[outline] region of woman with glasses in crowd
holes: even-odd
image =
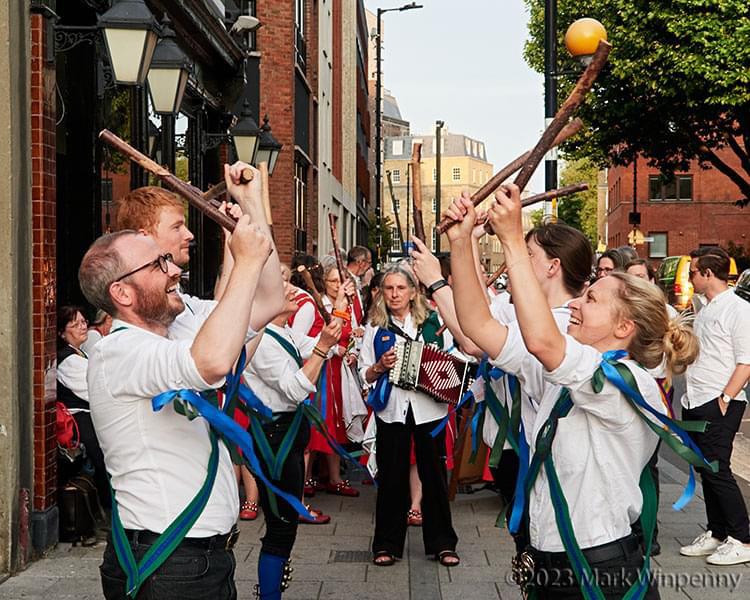
[[[111,504],[109,486],[102,452],[91,420],[87,382],[88,357],[81,347],[88,337],[87,322],[79,306],[66,305],[58,307],[57,315],[57,400],[66,406],[76,423],[79,439],[94,470],[93,476],[100,502],[107,509]]]

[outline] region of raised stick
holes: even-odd
[[[424,243],[426,239],[423,221],[422,208],[421,179],[421,155],[422,143],[414,143],[412,151],[412,158],[410,162],[412,179],[412,187],[413,215],[415,236]]]
[[[258,164],[258,169],[260,173],[261,181],[261,187],[262,201],[267,223],[269,226],[273,226],[272,210],[271,210],[269,186],[269,175],[267,162],[264,161]]]
[[[157,177],[166,187],[184,198],[194,207],[223,227],[230,231],[234,230],[236,223],[234,219],[227,215],[218,211],[211,201],[205,199],[202,192],[195,187],[181,180],[164,167],[149,158],[128,144],[109,130],[105,129],[99,133],[99,138],[129,158],[134,162]]]
[[[336,222],[335,216],[329,212],[328,214],[329,224],[333,245],[334,254],[340,279],[341,285],[343,285],[345,277],[350,278],[350,275],[343,261],[338,241]],[[351,306],[354,298],[350,295],[346,295]]]
[[[315,286],[309,271],[304,265],[299,265],[296,270],[300,273],[308,287],[308,291],[311,295],[321,316],[326,324],[331,323],[331,316],[325,307],[319,292]]]
[[[477,190],[471,197],[472,203],[476,206],[489,196],[507,179],[517,171],[522,168],[529,159],[532,151],[529,150],[517,158],[502,169]],[[578,133],[583,126],[583,123],[578,117],[566,125],[554,140],[553,147],[558,146],[569,138]],[[438,225],[439,232],[442,233],[455,222],[445,217]]]
[[[579,79],[571,93],[557,112],[554,118],[545,131],[518,175],[514,182],[520,189],[524,189],[542,158],[553,146],[556,138],[563,129],[577,108],[581,105],[607,61],[612,46],[604,40],[600,40],[596,51],[591,62]]]
[[[207,200],[211,200],[225,193],[227,189],[226,182],[222,181],[212,187],[201,195]],[[254,176],[252,169],[248,168],[244,168],[241,172],[240,177],[240,183],[245,184],[253,180]]]

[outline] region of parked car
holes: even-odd
[[[689,275],[691,259],[689,255],[665,257],[657,271],[656,282],[662,289],[667,297],[667,302],[680,312],[690,307],[694,290]],[[737,280],[737,268],[735,260],[731,257],[730,262],[729,283],[732,287]]]
[[[750,302],[750,268],[742,272],[737,281],[735,289],[735,293],[744,299]]]

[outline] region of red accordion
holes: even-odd
[[[389,381],[398,387],[410,390],[416,389],[429,395],[438,401],[454,405],[458,404],[462,396],[471,383],[471,365],[433,346],[416,341],[405,341],[395,345],[396,363],[389,373]]]

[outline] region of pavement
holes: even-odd
[[[391,567],[376,567],[370,561],[375,495],[374,487],[357,485],[362,495],[356,499],[320,494],[313,499],[313,505],[333,516],[330,525],[301,525],[292,557],[294,570],[291,585],[284,596],[284,600],[378,600],[387,599],[432,600],[507,600],[521,598],[518,589],[510,580],[510,562],[514,548],[507,532],[494,526],[500,507],[499,497],[489,490],[458,494],[452,505],[454,524],[459,537],[460,566],[449,569],[424,556],[420,528],[410,528],[404,559]],[[661,555],[653,559],[653,571],[659,582],[661,597],[666,600],[714,600],[750,598],[750,564],[731,567],[709,567],[702,558],[686,558],[679,555],[679,546],[691,542],[705,522],[703,499],[698,495],[683,511],[674,511],[670,504],[680,496],[686,477],[685,472],[661,458],[661,495],[659,512]],[[4,600],[81,600],[102,598],[98,570],[104,545],[86,548],[61,543],[43,558],[34,562],[23,572],[0,583],[0,598]],[[235,550],[237,565],[235,578],[240,600],[254,598],[259,540],[264,528],[262,515],[257,521],[240,523],[241,535]]]

